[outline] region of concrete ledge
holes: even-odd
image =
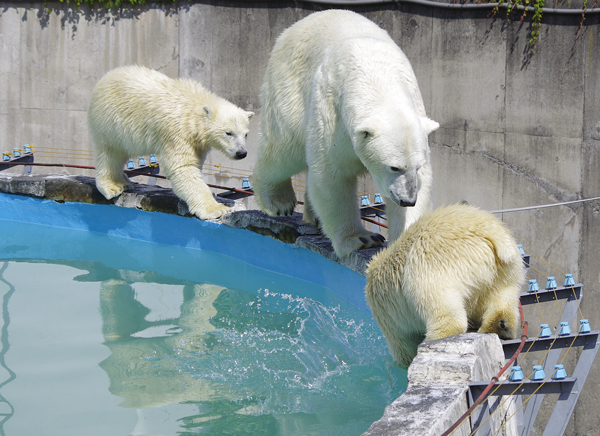
[[[11,194],[29,196],[61,202],[74,202],[98,204],[114,204],[121,207],[134,208],[151,212],[160,212],[188,216],[192,219],[198,219],[189,214],[186,203],[177,197],[171,189],[132,182],[131,188],[115,199],[110,201],[105,199],[95,186],[95,179],[91,177],[70,175],[22,175],[0,171],[0,192]],[[330,241],[315,228],[302,222],[302,214],[296,213],[289,217],[272,217],[255,210],[244,210],[242,202],[216,196],[217,201],[233,207],[233,212],[219,220],[214,220],[227,226],[249,230],[300,247],[316,252],[357,272],[364,275],[367,263],[379,249],[366,249],[353,253],[347,258],[341,259],[336,256]]]
[[[504,355],[501,343],[496,334],[467,333],[436,341],[424,342],[419,346],[418,353],[408,370],[408,386],[406,392],[385,409],[383,417],[372,425],[362,436],[439,436],[455,423],[468,408],[467,397],[468,384],[472,381],[491,380],[504,365]],[[500,412],[492,415],[492,434],[517,435],[515,420],[504,422],[504,416],[511,416],[514,409],[513,401],[502,404]],[[471,435],[471,428],[468,420],[452,434],[457,435]],[[503,425],[501,433],[494,433]],[[499,406],[501,397],[497,400]]]

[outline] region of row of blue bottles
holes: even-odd
[[[558,329],[558,336],[565,336],[571,334],[571,328],[568,322],[560,322]],[[590,333],[591,330],[588,318],[580,320],[579,333]],[[550,337],[552,334],[548,324],[540,324],[540,330],[539,337],[541,338]]]
[[[370,204],[369,196],[367,195],[361,195],[361,200],[360,202],[362,206],[369,206]],[[383,203],[383,199],[380,193],[375,193],[374,196],[374,203]]]
[[[565,379],[567,376],[566,370],[564,369],[564,365],[560,364],[556,364],[554,367],[554,371],[552,375],[552,379],[557,380]],[[540,381],[545,380],[546,376],[542,366],[540,365],[533,365],[533,373],[531,379],[535,381]],[[509,378],[509,380],[514,382],[519,381],[523,381],[524,375],[520,366],[513,366]]]
[[[17,158],[22,157],[22,152],[26,155],[28,155],[33,154],[33,150],[31,145],[27,144],[25,144],[22,151],[22,149],[17,147],[13,148],[12,157],[16,159]],[[7,151],[2,153],[2,161],[10,161],[11,159],[11,152]]]
[[[528,292],[536,292],[540,289],[536,279],[529,279]],[[557,284],[556,280],[554,276],[547,277],[546,289],[553,289],[557,288]],[[572,274],[565,274],[564,286],[569,286],[576,285]]]
[[[150,161],[150,165],[153,166],[158,165],[158,161],[156,156],[155,154],[151,154],[149,158]],[[146,160],[144,156],[140,156],[138,159],[138,166],[146,166]],[[127,168],[131,170],[135,169],[135,165],[133,159],[129,159],[127,163]]]

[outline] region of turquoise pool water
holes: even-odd
[[[111,232],[96,231],[105,220],[86,206],[70,206],[21,198],[0,198],[0,295],[2,302],[0,369],[0,433],[8,435],[333,435],[359,435],[381,416],[386,405],[406,389],[406,373],[392,364],[384,339],[371,315],[359,304],[350,303],[363,284],[359,275],[324,259],[256,235],[226,254],[205,249],[218,247],[206,238],[206,233],[230,231],[179,217],[165,217],[166,227],[152,214],[108,211]],[[154,235],[149,242],[131,237],[142,227]],[[168,229],[177,245],[156,242]],[[241,234],[234,232],[223,237],[237,240]],[[183,229],[191,221],[202,228]],[[8,209],[18,219],[6,220]],[[34,221],[50,222],[52,227]]]

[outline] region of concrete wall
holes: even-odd
[[[488,210],[535,205],[600,196],[600,15],[588,15],[579,39],[575,40],[581,16],[545,16],[540,39],[534,53],[528,51],[529,21],[507,20],[504,10],[491,18],[488,11],[451,10],[399,3],[354,8],[389,31],[411,60],[423,94],[428,114],[443,126],[430,137],[435,180],[434,201],[436,206],[464,200]],[[248,159],[235,162],[213,152],[205,165],[208,182],[240,186],[240,178],[251,175],[260,120],[259,89],[270,50],[277,35],[289,25],[323,6],[292,2],[186,2],[109,10],[83,7],[77,11],[61,3],[48,3],[49,12],[42,3],[0,2],[0,152],[26,143],[33,144],[37,161],[93,165],[92,150],[86,127],[86,109],[93,85],[107,71],[120,65],[136,63],[157,69],[168,75],[197,78],[214,92],[259,115],[252,122]],[[597,291],[600,281],[600,202],[503,214],[503,218],[526,249],[558,269],[539,261],[530,276],[544,282],[546,276],[570,272],[585,285],[583,312],[595,330],[600,324],[600,303]],[[600,386],[600,365],[595,365],[568,429],[568,434],[600,435],[600,415],[592,413]],[[534,332],[541,319],[538,308],[525,312]],[[90,171],[42,169],[35,172],[67,172],[94,175]],[[375,192],[367,177],[359,189],[371,193]],[[560,321],[554,313],[543,320],[555,325]],[[571,7],[571,1],[563,0],[556,7]],[[298,188],[300,195],[304,184],[299,176]]]

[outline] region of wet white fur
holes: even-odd
[[[371,174],[380,193],[385,197],[391,240],[395,239],[415,219],[430,209],[430,194],[432,179],[427,135],[440,126],[427,117],[417,82],[408,59],[386,32],[367,19],[351,11],[329,10],[312,14],[285,30],[277,40],[269,61],[261,93],[262,113],[262,132],[253,179],[253,183],[258,202],[262,209],[271,215],[291,213],[296,203],[290,177],[307,169],[307,203],[304,220],[310,222],[319,221],[325,234],[329,237],[338,256],[343,257],[358,249],[380,245],[362,225],[359,216],[356,188],[358,176],[367,172]],[[416,207],[399,207],[400,201],[415,201]]]
[[[367,268],[366,300],[386,339],[394,360],[402,366],[408,366],[416,354],[417,346],[424,340],[433,340],[467,332],[468,325],[477,329],[481,333],[497,333],[503,338],[514,338],[519,320],[518,306],[520,289],[525,279],[525,272],[520,252],[509,230],[495,216],[471,206],[456,205],[438,209],[420,218],[391,245],[373,257]]]
[[[188,204],[190,212],[202,219],[217,219],[230,209],[215,201],[209,188],[202,178],[201,169],[210,147],[215,147],[234,160],[246,152],[245,139],[248,132],[249,119],[254,113],[245,111],[206,90],[197,82],[185,78],[172,79],[159,72],[141,66],[126,66],[109,71],[98,83],[93,91],[88,112],[88,124],[95,147],[96,169],[96,184],[101,193],[108,199],[118,196],[125,190],[129,182],[122,169],[128,158],[153,153],[159,155],[161,167],[172,183],[174,192]]]

